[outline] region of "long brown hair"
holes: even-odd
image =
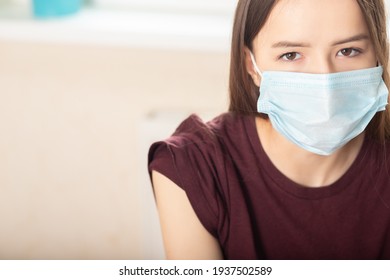
[[[246,64],[245,46],[252,51],[252,44],[254,39],[261,29],[268,18],[271,11],[278,0],[239,0],[236,10],[233,28],[231,53],[229,87],[230,93],[230,100],[229,111],[244,114],[257,115],[256,105],[259,94],[259,89],[254,83],[247,71]],[[387,34],[386,29],[386,23],[385,6],[383,0],[356,0],[362,11],[366,21],[379,63],[384,67],[383,78],[389,89],[390,81],[388,67],[389,51]],[[372,120],[366,129],[366,134],[382,142],[390,138],[390,113],[388,108],[386,111],[378,112]]]

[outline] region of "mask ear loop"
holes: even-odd
[[[253,66],[255,70],[259,75],[262,79],[263,78],[262,74],[255,61],[255,59],[253,54],[250,50],[249,52]]]

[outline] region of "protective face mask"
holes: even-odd
[[[326,74],[314,74],[291,72],[267,71],[262,73],[257,66],[251,53],[252,62],[257,72],[261,77],[260,93],[257,105],[257,111],[268,115],[273,127],[286,138],[305,150],[321,155],[329,155],[344,145],[364,131],[368,124],[377,112],[385,110],[388,98],[388,90],[382,78],[383,66],[351,71]]]

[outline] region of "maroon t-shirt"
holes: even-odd
[[[193,115],[184,121],[169,139],[153,144],[149,152],[149,172],[155,170],[165,175],[185,191],[195,212],[203,225],[212,235],[218,239],[226,259],[390,259],[390,145],[387,152],[371,139],[366,138],[356,160],[343,176],[333,184],[317,188],[310,188],[299,185],[288,178],[274,166],[262,148],[257,132],[254,117],[228,113],[222,115],[207,123],[203,123],[197,116]],[[286,153],[286,161],[290,157]]]

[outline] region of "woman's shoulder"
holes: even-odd
[[[243,115],[231,112],[227,112],[219,115],[210,120],[205,121],[196,114],[192,114],[181,123],[170,137],[164,141],[168,144],[174,144],[172,145],[187,147],[188,144],[217,144],[223,141],[227,138],[231,139],[239,136],[241,131],[245,131],[247,124],[250,120],[250,116]]]
[[[230,112],[224,113],[208,121],[203,121],[198,115],[192,114],[182,122],[171,136],[166,139],[153,143],[149,150],[148,161],[149,171],[156,170],[170,178],[174,178],[179,179],[178,174],[186,174],[185,178],[191,178],[194,174],[188,173],[200,172],[211,180],[217,176],[222,176],[227,163],[232,161],[237,152],[248,146],[249,137],[245,136],[248,124],[255,118]],[[172,180],[178,184],[181,180]]]
[[[181,123],[170,137],[164,140],[154,143],[149,150],[148,164],[149,172],[156,171],[168,178],[174,183],[185,191],[194,209],[202,223],[211,234],[216,237],[218,231],[218,227],[224,214],[220,212],[225,204],[224,193],[224,189],[227,173],[232,169],[227,167],[231,161],[231,141],[240,141],[235,139],[239,136],[239,131],[244,129],[248,117],[231,113],[224,113],[208,121],[204,121],[197,115],[192,115],[187,118]]]

